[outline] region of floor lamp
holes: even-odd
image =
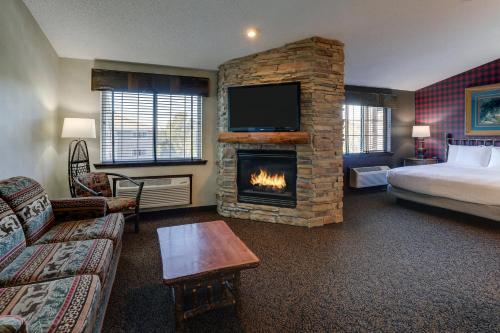
[[[95,119],[77,118],[64,118],[63,128],[61,136],[63,138],[73,138],[69,145],[68,156],[68,182],[71,196],[75,198],[74,177],[75,177],[81,174],[90,172],[90,165],[87,145],[84,139],[91,138],[96,138],[95,123]]]

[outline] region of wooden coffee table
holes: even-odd
[[[214,309],[234,305],[238,315],[240,311],[241,303],[239,291],[240,283],[240,270],[258,267],[260,260],[232,231],[224,221],[209,222],[192,224],[161,228],[157,229],[159,239],[163,269],[163,282],[172,288],[175,301],[176,328],[182,331],[184,321],[201,313]]]

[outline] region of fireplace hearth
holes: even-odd
[[[237,176],[238,202],[249,203],[282,207],[296,207],[296,189],[297,167],[297,155],[295,151],[281,150],[238,150],[237,155]]]

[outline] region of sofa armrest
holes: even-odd
[[[101,217],[106,215],[106,199],[102,197],[87,197],[83,198],[77,198],[59,199],[51,200],[52,207],[54,212],[56,223],[69,221],[89,219],[94,218]]]
[[[0,315],[0,332],[17,333],[26,333],[26,323],[24,319],[22,317],[13,315]]]

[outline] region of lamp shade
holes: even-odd
[[[428,126],[413,126],[412,135],[412,137],[421,138],[431,137],[430,136],[430,127]]]
[[[95,121],[94,119],[82,118],[65,118],[63,125],[62,133],[61,138],[96,138]]]

